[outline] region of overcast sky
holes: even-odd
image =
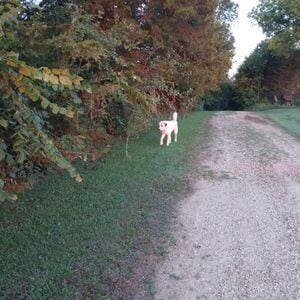
[[[254,23],[252,19],[248,18],[248,13],[258,4],[259,0],[234,0],[239,6],[239,15],[237,20],[232,26],[232,31],[234,35],[235,39],[235,55],[234,59],[233,66],[229,73],[230,76],[234,75],[236,71],[239,66],[244,60],[256,47],[260,41],[264,39],[264,36],[260,27]]]

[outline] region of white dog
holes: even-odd
[[[160,141],[160,145],[163,145],[163,141],[166,135],[167,137],[167,145],[168,147],[171,142],[171,134],[174,130],[175,138],[175,142],[177,142],[178,127],[177,116],[178,116],[177,112],[174,112],[173,115],[173,120],[171,121],[160,121],[159,124],[159,129],[160,129],[162,134],[161,137]]]

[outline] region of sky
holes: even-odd
[[[229,73],[230,78],[235,74],[237,69],[242,63],[247,56],[254,50],[261,40],[266,39],[261,29],[253,20],[248,17],[249,12],[256,6],[258,5],[259,0],[234,0],[235,3],[239,4],[239,15],[237,19],[232,26],[232,31],[234,35],[235,39],[235,55],[232,68]]]

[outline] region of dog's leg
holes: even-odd
[[[160,141],[160,145],[163,145],[163,141],[166,135],[164,134],[162,134]]]
[[[167,145],[168,147],[171,142],[171,134],[170,132],[167,136]]]
[[[175,135],[175,142],[177,142],[178,129],[177,125],[174,131]]]

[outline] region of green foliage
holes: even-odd
[[[237,94],[242,99],[235,98],[239,106],[260,109],[270,104],[279,105],[296,96],[300,93],[299,86],[300,59],[299,52],[300,28],[299,24],[300,12],[300,2],[292,0],[261,0],[258,6],[252,11],[251,15],[259,24],[268,38],[259,45],[246,59],[239,69],[235,79],[235,85],[237,89]]]
[[[127,112],[132,105],[143,105],[147,108],[154,101],[146,92],[140,77],[134,72],[132,63],[126,61],[125,56],[136,50],[145,35],[139,27],[130,20],[122,20],[116,24],[112,24],[105,30],[99,30],[102,24],[102,20],[96,20],[94,16],[88,12],[77,6],[71,8],[63,6],[60,9],[64,8],[69,14],[71,26],[65,23],[67,20],[62,19],[61,31],[55,30],[56,24],[49,23],[41,33],[37,43],[34,39],[35,48],[42,49],[46,44],[49,51],[45,54],[48,59],[44,62],[53,65],[59,64],[70,67],[92,82],[92,95],[85,94],[81,95],[82,97],[85,114],[89,119],[90,125],[94,126],[98,124],[103,124],[106,128],[108,133],[115,135],[124,133],[129,116]],[[43,9],[38,16],[38,20],[47,19],[49,12],[45,0],[42,4]],[[45,32],[56,32],[53,35],[45,34]],[[102,9],[98,13],[103,14]]]
[[[152,108],[148,105],[158,99],[160,107],[171,109],[182,107],[187,111],[195,107],[197,97],[203,94],[205,90],[214,88],[227,79],[227,72],[230,67],[233,47],[233,41],[228,25],[236,16],[237,6],[229,0],[216,1],[190,1],[187,5],[186,1],[135,1],[129,2],[100,0],[95,2],[75,0],[66,2],[45,0],[40,4],[41,10],[33,18],[35,35],[27,33],[26,42],[30,39],[34,49],[40,49],[39,61],[44,59],[44,64],[52,66],[59,64],[74,69],[93,83],[93,96],[84,98],[85,111],[93,124],[98,122],[108,124],[108,120],[119,120],[120,115],[111,116],[111,102],[117,97],[123,107],[143,100],[144,107]],[[33,55],[25,51],[24,55],[30,59]],[[168,104],[172,101],[174,106]]]
[[[214,111],[215,110],[234,110],[238,109],[239,105],[235,102],[235,88],[233,84],[234,83],[228,82],[221,85],[222,86],[218,89],[219,90],[206,92],[204,96],[202,97],[200,102],[204,102],[205,104],[205,109]]]
[[[240,88],[236,87],[236,84],[232,82],[224,83],[218,90],[208,92],[202,97],[200,102],[204,101],[206,110],[243,110],[252,109],[258,105],[256,104],[260,104],[266,100],[262,99],[259,99],[257,94],[255,90],[251,89],[244,88]]]
[[[233,101],[235,104],[236,110],[243,110],[248,109],[256,105],[259,101],[259,99],[255,91],[254,91],[250,89],[249,90],[245,89],[236,89],[235,94]]]
[[[232,22],[237,18],[238,14],[238,4],[235,3],[229,0],[220,0],[218,4],[217,15],[218,15],[218,19],[224,24],[228,24]]]
[[[62,115],[68,118],[72,118],[74,114],[73,106],[67,105],[62,106],[46,97],[49,93],[62,92],[66,89],[76,90],[81,88],[82,77],[72,76],[67,70],[55,69],[50,69],[45,67],[37,68],[31,66],[19,59],[19,55],[13,51],[13,47],[15,38],[15,32],[18,28],[18,22],[17,18],[20,11],[20,6],[18,1],[9,1],[5,4],[0,6],[0,24],[1,28],[0,45],[0,95],[1,170],[1,177],[4,178],[8,175],[15,177],[20,167],[30,160],[33,156],[40,155],[44,156],[61,168],[67,170],[77,181],[81,181],[81,177],[72,166],[61,154],[56,147],[53,141],[48,136],[45,124],[49,115]],[[15,200],[17,196],[1,191],[0,202],[7,198]],[[4,179],[1,179],[1,190],[4,186]]]
[[[299,21],[300,17],[300,2],[296,0],[261,0],[259,5],[252,11],[252,16],[262,28],[264,32],[267,36],[272,38],[269,43],[272,49],[278,53],[288,55],[291,49],[299,48],[300,32],[300,25]]]
[[[153,1],[150,5],[150,10],[152,18],[149,22],[154,50],[158,55],[154,59],[155,66],[163,76],[167,84],[173,86],[182,96],[182,106],[189,108],[195,106],[198,96],[201,96],[207,90],[216,88],[227,79],[227,71],[230,66],[233,46],[232,39],[228,29],[227,24],[232,18],[231,17],[234,13],[235,5],[230,6],[228,1],[188,1],[188,5],[186,1]]]
[[[300,60],[300,54],[298,50],[290,51],[288,56],[274,53],[274,50],[270,49],[268,41],[263,41],[245,60],[238,70],[238,71],[235,77],[235,85],[238,90],[252,91],[251,93],[256,95],[257,100],[256,104],[265,102],[267,97],[268,101],[276,105],[285,103],[285,95],[292,95],[297,96],[300,92],[299,88]]]
[[[280,66],[282,61],[282,57],[276,54],[270,50],[266,41],[262,41],[257,47],[245,60],[239,69],[236,78],[241,81],[246,80],[243,84],[254,89],[259,89],[258,84],[263,79],[266,74],[266,72],[275,70]],[[248,78],[242,79],[243,76]]]

